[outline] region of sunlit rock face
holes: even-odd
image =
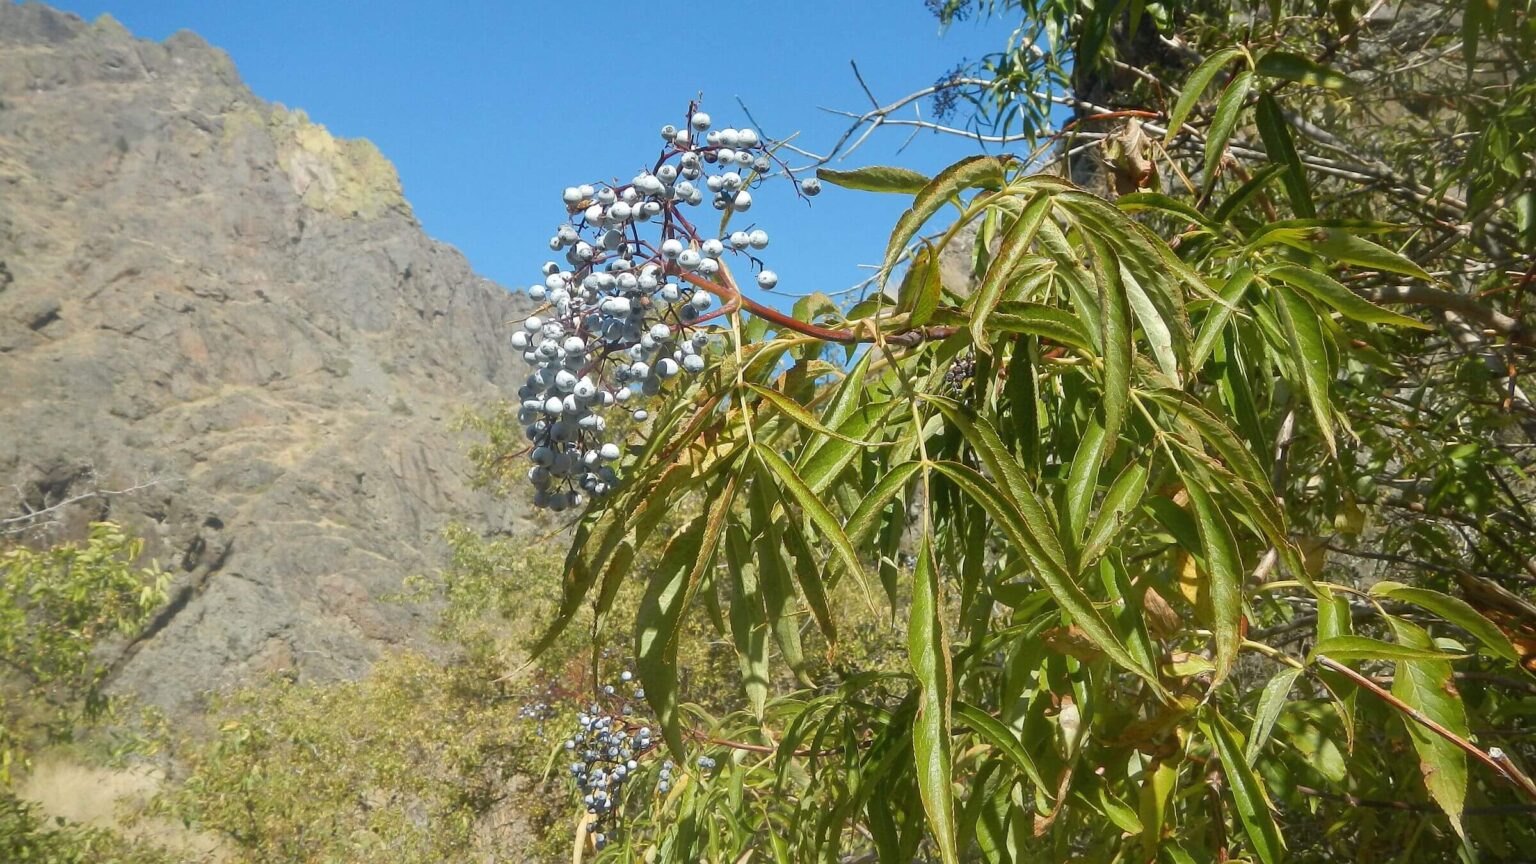
[[[459,409],[509,395],[526,372],[504,338],[503,322],[527,315],[524,302],[475,274],[459,252],[422,234],[391,165],[369,142],[336,139],[302,113],[262,102],[241,83],[228,56],[185,31],[159,44],[136,39],[110,18],[91,23],[40,5],[16,5],[0,1],[0,520],[93,492],[144,486],[130,494],[88,497],[41,518],[43,540],[79,534],[88,519],[111,517],[149,538],[151,554],[178,574],[172,606],[118,661],[114,684],[168,708],[190,707],[206,691],[276,669],[319,678],[358,675],[383,645],[416,639],[425,631],[420,609],[383,599],[410,573],[429,572],[440,563],[437,530],[459,517],[494,530],[516,530],[521,511],[471,489],[461,441],[448,426]]]

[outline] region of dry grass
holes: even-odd
[[[88,826],[113,830],[125,837],[164,848],[190,864],[225,864],[233,858],[217,837],[188,829],[173,821],[141,815],[144,807],[159,790],[164,777],[159,770],[148,767],[120,770],[88,766],[63,758],[42,757],[17,789],[19,797],[37,803],[49,817],[59,817]]]

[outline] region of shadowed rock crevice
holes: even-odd
[[[185,31],[159,43],[135,39],[109,17],[91,23],[40,5],[0,2],[0,435],[0,519],[24,514],[61,466],[89,466],[89,481],[69,477],[67,495],[145,487],[131,494],[88,496],[49,518],[44,541],[82,533],[87,520],[110,516],[149,540],[148,553],[174,573],[173,602],[117,663],[114,685],[172,709],[192,706],[202,692],[281,667],[312,678],[356,676],[383,645],[411,640],[425,631],[422,610],[385,601],[406,575],[433,570],[442,559],[437,533],[447,519],[463,519],[493,531],[517,531],[519,511],[471,489],[463,442],[448,429],[458,410],[509,395],[521,381],[521,360],[503,339],[503,322],[526,315],[508,292],[475,274],[459,252],[422,234],[391,164],[369,142],[338,139],[303,113],[264,102],[244,87],[227,55]]]

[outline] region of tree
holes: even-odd
[[[1534,703],[1536,541],[1528,470],[1536,416],[1517,379],[1532,342],[1522,308],[1536,271],[1532,50],[1536,26],[1521,3],[1275,3],[931,3],[945,22],[976,11],[1023,18],[1009,50],[857,120],[884,125],[916,98],[959,94],[978,111],[969,135],[1033,152],[969,157],[930,179],[895,167],[820,172],[829,184],[912,197],[883,255],[876,293],[847,309],[810,297],[789,316],[744,298],[726,260],[765,267],[727,226],[743,195],[787,150],[729,141],[693,108],[652,169],[629,184],[566,190],[572,222],[551,244],[568,256],[534,292],[554,310],[517,337],[540,368],[522,397],[539,503],[579,512],[552,639],[585,605],[602,621],[640,553],[655,550],[635,624],[635,669],[655,721],[639,722],[599,695],[572,744],[598,848],[671,860],[731,860],[770,847],[781,860],[1113,860],[1332,859],[1372,854],[1516,860],[1536,852],[1531,739],[1519,732]],[[745,700],[719,716],[691,706],[675,659],[686,623],[697,613],[738,650]],[[851,616],[835,600],[849,591],[905,630],[905,664],[808,670],[801,621],[833,652]],[[726,216],[717,235],[687,221],[682,183],[725,169],[742,149],[753,172],[708,186]],[[962,232],[976,232],[970,284],[945,283],[939,257]],[[649,397],[622,437],[605,432],[607,403]],[[1074,152],[1101,160],[1102,196],[1064,178],[1093,181]],[[663,520],[690,499],[700,512],[672,531]],[[1050,101],[1073,109],[1071,128],[1051,128]],[[605,746],[633,751],[637,768],[619,772]]]

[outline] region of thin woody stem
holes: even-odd
[[[1426,728],[1450,742],[1510,782],[1529,798],[1536,801],[1536,783],[1527,777],[1506,758],[1501,759],[1473,744],[1422,713],[1383,688],[1366,676],[1344,664],[1324,656],[1317,656],[1316,661],[1319,665],[1343,675]]]
[[[846,330],[831,329],[804,322],[747,298],[732,284],[722,285],[680,270],[677,275],[694,286],[719,298],[726,303],[737,303],[752,313],[786,329],[824,341],[842,344],[871,343],[877,341],[873,335]],[[916,328],[883,336],[886,343],[908,347],[927,341],[942,339],[958,332],[959,328],[948,326],[933,326]]]

